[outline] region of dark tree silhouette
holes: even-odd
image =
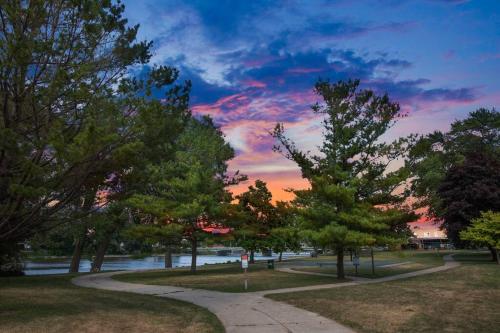
[[[466,229],[470,224],[472,219],[479,217],[482,211],[496,211],[500,210],[500,161],[493,156],[481,153],[472,153],[467,155],[465,161],[461,164],[451,167],[448,171],[443,181],[439,187],[437,193],[440,200],[443,222],[443,227],[446,231],[448,236],[453,243],[459,246],[463,246],[464,242],[460,240],[460,232]]]

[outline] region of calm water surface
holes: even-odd
[[[105,258],[101,271],[118,270],[131,270],[154,269],[159,269],[164,268],[164,256],[151,256],[140,259],[135,259],[124,257]],[[42,275],[68,273],[71,260],[70,258],[62,258],[59,260],[52,260],[45,262],[39,262],[25,261],[25,275]],[[240,261],[240,256],[197,255],[197,265],[201,266],[205,264],[210,264],[232,262]],[[191,265],[191,255],[178,255],[173,257],[173,267],[187,267]],[[80,272],[90,272],[91,261],[87,259],[82,259],[80,266]],[[278,258],[275,256],[264,256],[256,255],[255,260],[265,260]],[[297,256],[297,254],[285,254],[284,252],[283,257]]]

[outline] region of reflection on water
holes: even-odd
[[[153,269],[159,269],[164,268],[164,256],[151,256],[140,259],[134,259],[126,257],[115,257],[105,259],[102,268],[103,271],[114,270],[130,270]],[[45,262],[38,262],[26,261],[25,266],[25,271],[26,275],[39,275],[67,273],[71,262],[70,258],[66,258],[56,261],[52,260]],[[240,259],[240,256],[197,255],[197,265],[212,264],[219,263],[234,262]],[[191,265],[191,255],[179,255],[173,257],[173,267],[186,267]],[[91,261],[86,259],[82,259],[80,265],[80,272],[90,272]],[[259,260],[275,259],[278,256],[262,256],[256,255],[254,259]],[[283,258],[297,255],[295,254],[283,254]]]

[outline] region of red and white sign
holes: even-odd
[[[248,255],[246,254],[242,254],[241,257],[241,264],[243,269],[249,268],[248,267]]]

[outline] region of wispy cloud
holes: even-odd
[[[416,7],[410,1],[376,0],[358,1],[260,1],[151,0],[147,1],[127,1],[128,15],[133,23],[141,23],[141,38],[153,40],[155,44],[153,63],[174,65],[181,70],[181,79],[189,79],[193,82],[192,107],[194,114],[209,114],[216,120],[238,153],[230,168],[250,174],[252,178],[263,177],[283,196],[287,195],[281,188],[304,185],[295,165],[272,151],[273,140],[269,133],[277,122],[284,122],[290,136],[305,150],[314,150],[321,140],[321,131],[318,118],[310,112],[310,106],[319,98],[312,93],[313,84],[320,78],[332,80],[361,79],[363,87],[389,94],[410,115],[394,128],[392,136],[444,127],[453,119],[482,102],[497,102],[500,89],[499,77],[490,75],[499,55],[498,46],[468,54],[462,47],[467,39],[448,42],[461,35],[455,31],[459,26],[442,27],[453,13],[465,20],[476,12],[482,23],[494,20],[483,14],[496,11],[486,6],[464,11],[460,8],[473,5],[464,1],[429,0]],[[467,59],[473,59],[476,63],[458,63],[448,74],[460,71],[462,80],[450,82],[433,73]],[[498,41],[499,28],[497,24],[490,37],[485,34],[490,30],[481,27],[472,40],[476,43],[482,39],[494,45],[488,38]],[[493,77],[487,90],[481,80],[466,79],[475,76]],[[478,65],[486,67],[475,70]]]

